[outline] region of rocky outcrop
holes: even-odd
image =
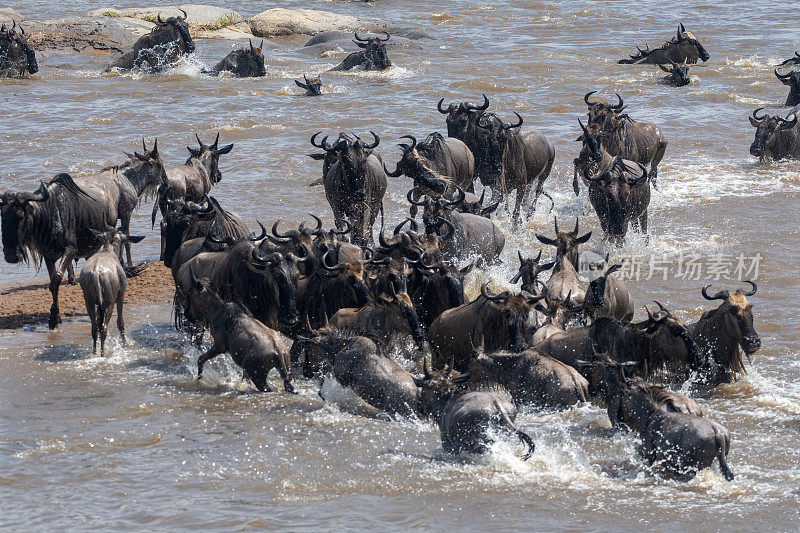
[[[4,24],[11,25],[16,21],[18,25],[19,23],[25,19],[18,12],[13,9],[9,8],[0,8],[0,25]]]
[[[133,8],[125,9],[103,8],[95,10],[89,13],[90,16],[103,16],[113,18],[132,18],[154,23],[160,13],[163,19],[173,16],[183,16],[181,9],[187,13],[187,22],[191,31],[212,31],[237,25],[244,22],[244,18],[237,12],[229,9],[208,5],[183,4],[181,5],[144,8]]]
[[[311,9],[297,9],[273,8],[258,14],[248,19],[251,33],[259,37],[267,37],[297,35],[313,35],[324,32],[341,31],[349,32],[357,30],[366,30],[375,25],[356,17],[319,10]]]
[[[150,31],[153,25],[147,22],[129,18],[113,18],[97,16],[99,17],[74,17],[43,21],[30,21],[26,23],[26,31],[30,34],[29,41],[37,51],[53,53],[75,51],[92,55],[102,55],[111,52],[123,52],[131,48],[140,36]]]

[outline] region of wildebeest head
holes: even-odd
[[[702,292],[703,297],[708,300],[723,300],[719,307],[703,314],[703,320],[713,321],[715,325],[715,337],[714,342],[720,345],[716,353],[728,355],[732,360],[714,361],[734,372],[745,372],[738,349],[725,349],[737,344],[748,357],[757,351],[761,346],[760,338],[754,328],[752,306],[746,298],[755,294],[757,290],[756,282],[746,281],[753,289],[748,292],[722,290],[711,296],[707,291],[710,285],[703,287]]]
[[[622,112],[625,107],[624,102],[620,95],[615,93],[618,103],[614,105],[602,102],[590,101],[590,97],[598,91],[592,91],[585,94],[584,101],[588,108],[588,125],[597,124],[601,129],[605,129],[609,123],[611,117]]]
[[[309,261],[309,256],[299,257],[292,253],[282,253],[273,245],[267,241],[262,241],[260,245],[254,246],[247,267],[252,270],[271,277],[277,289],[280,310],[278,317],[283,326],[293,326],[297,321],[298,315],[296,298],[299,274],[298,263]],[[262,225],[262,233],[266,234]]]
[[[777,116],[772,116],[766,113],[759,118],[758,113],[764,108],[757,108],[749,119],[752,126],[756,128],[755,138],[750,148],[750,153],[762,159],[767,159],[773,157],[773,150],[780,141],[781,132],[789,132],[793,129],[797,122],[797,117],[793,112],[787,119]]]
[[[538,278],[539,274],[550,269],[555,266],[555,262],[540,263],[542,252],[541,249],[535,258],[524,258],[519,250],[518,253],[520,264],[518,272],[510,281],[510,283],[515,283],[522,279],[521,289],[532,294],[538,292],[535,285]]]
[[[479,198],[473,194],[469,195],[472,199],[468,197],[458,206],[458,210],[463,213],[467,213],[479,215],[489,219],[491,214],[498,208],[500,201],[499,199],[492,204],[485,206],[483,204],[487,188],[484,188],[480,197]]]
[[[191,53],[195,51],[196,46],[190,34],[187,19],[188,16],[184,10],[180,9],[184,17],[177,16],[169,17],[165,20],[162,19],[160,13],[157,17],[156,26],[151,33],[158,42],[158,44],[164,44],[167,42],[177,40],[179,48],[185,53]]]
[[[785,104],[787,106],[795,106],[800,104],[800,73],[791,70],[788,74],[779,74],[777,69],[775,69],[774,73],[779,80],[785,85],[790,86],[790,91]]]
[[[319,76],[308,78],[304,73],[303,77],[305,82],[302,82],[295,80],[296,85],[301,88],[306,90],[305,96],[318,96],[322,94],[321,91],[322,86],[320,77]]]
[[[450,238],[454,236],[455,230],[454,224],[449,220],[451,212],[464,202],[465,194],[462,189],[456,187],[456,193],[454,199],[451,200],[441,197],[435,200],[425,195],[421,200],[414,200],[412,196],[413,189],[407,195],[408,200],[412,205],[424,207],[422,219],[425,225],[426,234],[436,236],[438,240]],[[447,233],[442,233],[443,226],[448,228]]]
[[[404,174],[414,181],[415,186],[421,187],[424,192],[430,191],[440,195],[444,193],[452,181],[451,177],[445,176],[440,174],[431,168],[430,164],[420,156],[417,150],[417,139],[411,135],[405,135],[400,138],[406,138],[411,140],[411,144],[404,143],[399,145],[403,152],[401,159],[397,164],[394,172],[389,172],[384,163],[384,170],[388,177],[398,177]]]
[[[477,123],[482,133],[476,135],[477,144],[485,143],[486,149],[486,158],[476,156],[476,172],[481,176],[481,180],[484,185],[490,185],[496,183],[502,176],[504,169],[504,160],[509,139],[516,133],[516,129],[522,126],[524,120],[516,111],[517,123],[505,123],[492,113],[482,115]]]
[[[484,102],[481,106],[470,102],[461,102],[460,104],[450,103],[446,108],[442,106],[444,99],[443,97],[436,106],[440,113],[447,115],[446,122],[449,137],[456,138],[467,144],[470,149],[474,151],[472,139],[472,135],[478,119],[485,111],[489,106],[489,99],[483,93]]]
[[[249,48],[243,48],[232,52],[216,67],[220,70],[230,71],[235,77],[261,77],[266,76],[266,71],[262,49],[263,47],[263,39],[258,47],[254,47],[251,40],[249,42]]]
[[[217,133],[214,143],[211,145],[207,145],[202,142],[196,133],[196,137],[199,144],[199,148],[187,147],[191,155],[186,164],[190,164],[193,159],[197,160],[207,171],[213,185],[217,183],[221,180],[221,173],[219,169],[219,157],[229,153],[234,147],[233,143],[220,148],[218,144],[219,138],[219,133]]]
[[[704,62],[708,60],[710,56],[706,50],[693,34],[685,30],[685,26],[681,23],[676,35],[676,39],[670,42],[673,46],[670,55],[674,58],[699,58]]]
[[[598,310],[604,307],[605,303],[605,294],[608,278],[613,273],[617,271],[623,266],[620,262],[606,267],[603,274],[592,280],[589,285],[582,307],[582,309],[590,318],[594,319]],[[605,260],[607,266],[609,255],[607,254]]]
[[[562,232],[558,229],[557,218],[554,220],[555,238],[553,239],[536,233],[536,237],[541,243],[556,247],[556,264],[563,258],[573,264],[576,269],[578,268],[578,245],[586,243],[590,238],[592,233],[591,231],[579,237],[579,221],[577,217],[574,230],[570,232]]]
[[[202,204],[180,200],[167,200],[167,212],[161,223],[162,250],[161,259],[167,267],[170,267],[175,254],[186,238],[188,231],[195,226],[198,221],[212,220],[216,215],[213,205],[208,197],[205,197]]]
[[[483,344],[486,350],[506,349],[513,352],[521,352],[527,348],[526,337],[526,326],[530,312],[535,303],[543,299],[544,295],[534,296],[524,292],[520,294],[511,294],[508,290],[496,296],[488,288],[489,282],[485,282],[481,287],[481,295],[492,307],[494,312],[487,313],[484,327]]]
[[[455,394],[459,394],[459,390],[455,386],[449,378],[452,368],[449,368],[442,372],[431,370],[428,365],[427,356],[423,362],[423,376],[419,378],[414,378],[415,383],[420,389],[420,411],[423,416],[430,417],[436,417],[443,411],[444,407],[450,398]]]
[[[2,240],[4,257],[7,263],[14,264],[29,260],[28,252],[37,252],[31,248],[35,221],[35,216],[41,205],[51,199],[51,194],[46,184],[42,181],[36,192],[32,193],[23,192],[19,193],[5,192],[0,198],[0,212],[2,223]]]
[[[670,69],[659,63],[659,69],[671,75],[667,77],[668,83],[673,86],[679,87],[687,85],[690,83],[689,73],[689,66],[685,65],[680,65],[671,59],[670,60]]]
[[[278,230],[281,220],[279,219],[275,221],[272,227],[272,234],[267,236],[268,240],[277,246],[280,251],[285,253],[290,252],[300,257],[305,257],[309,255],[314,246],[314,236],[321,232],[322,221],[316,215],[310,214],[317,224],[315,229],[307,229],[304,221],[297,230],[292,229],[281,233]],[[301,273],[308,274],[316,267],[316,261],[309,261],[306,265],[308,269],[301,269]]]
[[[459,269],[455,266],[441,262],[427,263],[423,257],[413,268],[409,281],[412,299],[422,322],[428,327],[445,311],[459,306],[464,303],[464,278],[474,267],[474,261]]]
[[[436,234],[419,234],[417,222],[411,218],[407,218],[395,227],[393,237],[387,238],[384,234],[382,227],[379,236],[379,247],[375,248],[375,252],[381,256],[390,257],[398,261],[405,260],[415,264],[424,257],[434,261],[440,259],[441,255],[439,241],[441,237]],[[407,223],[411,224],[409,230],[402,231],[403,226]]]
[[[5,71],[10,75],[21,76],[38,72],[38,64],[36,58],[34,49],[29,44],[24,30],[20,25],[18,29],[15,19],[11,28],[9,28],[4,24],[0,28],[0,75]]]
[[[648,186],[646,182],[648,174],[644,166],[639,163],[639,175],[634,174],[634,170],[626,165],[622,158],[618,156],[614,160],[611,166],[600,173],[587,177],[593,187],[589,194],[603,197],[602,208],[598,213],[609,240],[617,244],[621,244],[627,232],[631,209],[633,201],[631,197],[635,187],[642,185]]]
[[[395,291],[394,284],[390,283],[388,285],[389,293],[381,292],[376,295],[375,302],[380,306],[384,306],[388,309],[385,315],[385,323],[380,324],[380,327],[390,332],[399,331],[408,331],[422,350],[425,338],[418,315],[409,296],[406,291],[400,292]]]
[[[368,70],[383,70],[389,68],[392,64],[388,57],[385,44],[384,43],[389,40],[390,35],[384,31],[385,38],[378,37],[364,38],[359,37],[357,31],[354,35],[356,45],[363,49],[366,56],[367,63],[371,68]]]
[[[367,276],[370,287],[374,294],[386,293],[387,294],[399,294],[407,292],[408,282],[410,271],[409,265],[404,258],[398,259],[391,257],[384,257],[379,259],[373,258],[366,262]]]
[[[800,52],[795,52],[795,56],[784,61],[780,63],[780,66],[783,66],[796,64],[800,64]]]
[[[583,133],[576,141],[582,141],[583,144],[579,156],[575,161],[576,164],[583,161],[594,163],[598,162],[602,159],[603,155],[602,141],[601,137],[602,133],[601,128],[596,122],[590,122],[587,128],[578,118],[579,125],[581,126]]]
[[[120,170],[128,168],[133,169],[138,177],[144,185],[144,192],[148,193],[156,190],[159,186],[167,181],[167,176],[163,161],[159,152],[156,137],[152,148],[148,149],[143,137],[142,142],[143,153],[134,152],[133,155],[127,154],[131,161],[117,167],[111,167]]]
[[[356,302],[355,307],[360,307],[367,304],[370,299],[370,291],[367,281],[364,265],[360,262],[336,263],[333,257],[334,250],[328,250],[322,257],[318,274],[327,278],[331,283],[325,286],[329,290],[335,290],[339,298],[349,297],[350,301]],[[341,293],[348,293],[347,295]]]
[[[647,371],[650,372],[657,369],[661,366],[675,364],[675,362],[668,359],[667,354],[675,351],[675,347],[682,343],[690,369],[700,369],[705,362],[705,357],[697,344],[688,331],[684,323],[656,301],[660,309],[655,314],[645,307],[648,317],[646,321],[631,325],[642,334],[650,339],[650,351]]]

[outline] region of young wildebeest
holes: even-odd
[[[759,108],[753,111],[752,117],[749,118],[751,125],[756,128],[754,141],[749,148],[751,155],[758,157],[761,162],[773,160],[777,161],[785,158],[792,159],[800,159],[800,145],[797,141],[800,134],[797,117],[798,107],[796,107],[784,118],[766,113],[760,117],[756,114],[764,108]]]
[[[318,96],[322,94],[321,92],[322,86],[320,77],[318,76],[309,79],[304,73],[303,77],[305,82],[302,82],[295,80],[296,85],[301,88],[307,91],[303,94],[306,96]]]
[[[271,391],[267,379],[269,373],[272,368],[277,368],[283,381],[285,391],[292,393],[296,392],[291,382],[289,352],[279,333],[271,329],[253,317],[249,310],[238,303],[224,301],[206,278],[197,281],[192,271],[193,286],[189,296],[189,311],[192,317],[203,317],[209,327],[213,340],[213,346],[200,356],[197,361],[198,379],[202,378],[203,366],[207,361],[223,353],[229,353],[235,364],[242,368],[245,380],[249,378],[260,392]]]
[[[659,68],[663,71],[669,74],[669,76],[665,76],[662,81],[667,84],[676,87],[680,87],[688,85],[691,81],[689,75],[689,67],[686,65],[680,65],[670,59],[670,69],[659,63]]]
[[[424,378],[416,380],[421,389],[420,398],[420,407],[424,415],[435,419],[440,430],[442,445],[445,452],[450,454],[469,453],[476,454],[483,453],[491,442],[488,432],[492,430],[516,436],[528,448],[522,459],[527,460],[534,454],[535,446],[532,438],[526,433],[518,429],[514,423],[518,412],[513,404],[504,397],[496,393],[488,392],[468,392],[454,386],[445,374],[429,371],[426,358],[424,365]]]
[[[774,73],[779,80],[785,85],[789,86],[790,90],[786,101],[785,106],[797,106],[800,102],[800,72],[792,71],[787,74],[782,75],[778,73],[778,69],[775,69]]]
[[[144,236],[128,236],[116,230],[110,230],[104,233],[92,229],[94,236],[103,243],[99,251],[87,259],[81,271],[79,280],[87,312],[90,318],[92,327],[93,353],[97,353],[97,339],[99,334],[101,345],[101,355],[105,357],[105,342],[107,334],[107,327],[111,319],[115,304],[117,309],[117,325],[123,345],[126,343],[123,313],[124,296],[127,284],[126,276],[119,259],[122,244],[129,242],[137,243],[144,239]]]
[[[682,62],[694,64],[700,59],[704,62],[709,59],[709,54],[696,38],[691,33],[686,31],[683,24],[681,22],[677,35],[659,48],[651,50],[647,48],[644,51],[637,47],[638,53],[630,56],[630,59],[624,59],[617,62],[620,64],[642,64],[646,63],[653,64],[665,64],[671,61]]]
[[[259,47],[254,47],[251,40],[249,43],[249,49],[245,48],[237,50],[231,52],[211,69],[203,72],[213,75],[218,75],[222,72],[229,72],[236,77],[262,77],[266,75],[266,72],[262,50],[263,44],[263,39]]]
[[[16,20],[14,20],[13,26],[9,29],[4,23],[0,29],[0,77],[21,77],[38,72],[38,64],[36,59],[35,52],[28,42],[24,30],[20,25],[19,32],[16,31]]]
[[[180,9],[184,16],[170,17],[165,21],[158,15],[155,27],[147,34],[140,37],[134,45],[132,50],[124,54],[106,68],[105,73],[115,68],[121,71],[125,71],[133,69],[157,72],[163,70],[178,60],[181,56],[189,54],[195,51],[195,45],[189,32],[186,12]]]
[[[390,67],[392,64],[387,55],[385,43],[390,37],[389,33],[383,32],[385,38],[376,37],[368,38],[360,38],[357,32],[354,35],[356,45],[364,50],[351,53],[337,66],[331,69],[333,71],[342,71],[357,68],[364,70],[384,70]]]
[[[310,377],[316,374],[324,374],[330,371],[341,385],[349,388],[367,403],[385,413],[407,417],[419,414],[419,391],[413,376],[402,368],[390,357],[382,353],[383,349],[380,344],[366,337],[354,336],[338,333],[328,327],[313,332],[313,338],[300,337],[295,342],[301,345],[300,351],[304,354],[304,375]]]
[[[585,299],[585,291],[582,287],[577,275],[578,263],[578,245],[586,243],[591,238],[592,232],[579,236],[579,221],[578,217],[573,232],[560,232],[556,217],[554,221],[555,238],[550,238],[540,234],[536,234],[536,238],[543,244],[556,247],[556,260],[549,279],[545,284],[548,296],[559,300],[571,305],[579,305]]]
[[[541,354],[534,349],[529,349],[520,354],[501,352],[490,354],[479,354],[471,359],[466,373],[452,380],[457,383],[476,383],[488,385],[499,385],[509,392],[515,404],[519,405],[528,404],[544,408],[566,409],[588,399],[588,382],[577,370],[561,362]]]

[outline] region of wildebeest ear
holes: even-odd
[[[606,271],[605,275],[607,276],[614,272],[618,271],[622,266],[620,262],[609,267]]]
[[[191,155],[195,157],[199,157],[201,152],[198,150],[187,146],[187,148]]]
[[[323,154],[316,153],[312,154],[306,154],[313,159],[318,160],[324,160],[326,156],[326,154]]]
[[[577,142],[582,142],[584,139],[585,135],[583,134],[582,134],[574,141]]]
[[[553,246],[557,245],[557,241],[555,240],[539,234],[535,234],[538,241],[542,243],[547,245],[551,245]]]
[[[545,263],[541,265],[537,268],[537,270],[542,271],[548,270],[554,267],[556,263],[554,260],[553,262]]]
[[[661,64],[658,65],[661,70],[668,73],[672,73],[672,70],[668,68]]]
[[[577,238],[575,241],[576,244],[581,244],[586,243],[591,237],[592,233],[591,231],[586,234],[582,236]]]
[[[216,149],[216,154],[219,155],[223,155],[228,153],[233,149],[234,145],[233,143],[230,144],[222,147],[217,150]]]
[[[298,87],[308,90],[308,85],[298,81],[299,80],[294,80],[294,81]]]
[[[104,232],[99,231],[93,228],[90,228],[91,233],[97,238],[99,239],[103,239],[104,235],[105,235]]]
[[[133,243],[137,243],[142,241],[145,237],[146,236],[138,236],[132,235],[130,236],[126,236],[126,240]]]

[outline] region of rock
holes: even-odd
[[[25,19],[23,16],[13,9],[9,8],[0,8],[0,24],[6,24],[11,25],[15,20],[18,24]]]
[[[321,10],[274,8],[258,14],[248,19],[251,33],[260,37],[284,36],[301,34],[306,35],[313,35],[318,33],[334,31],[346,31],[365,30],[375,25],[374,24],[352,16],[334,13]]]
[[[187,15],[187,22],[191,31],[212,31],[236,25],[243,22],[244,18],[235,11],[210,5],[182,4],[183,5],[142,8],[118,9],[110,8],[98,9],[89,13],[90,16],[103,16],[111,18],[132,18],[155,23],[159,14],[165,19],[171,16],[183,16],[180,9],[184,10]]]
[[[33,21],[26,22],[26,31],[30,34],[29,41],[37,51],[54,53],[75,51],[97,56],[113,52],[123,52],[129,50],[140,36],[149,32],[154,24],[131,18],[115,18],[99,16],[95,17],[73,17],[55,20]]]

